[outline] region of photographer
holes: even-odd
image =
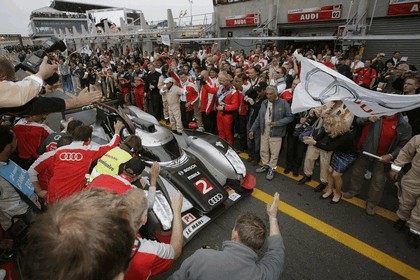
[[[79,96],[73,98],[67,99],[52,97],[48,97],[37,96],[40,92],[44,80],[52,75],[58,67],[47,63],[47,58],[45,57],[39,68],[37,75],[32,75],[20,82],[13,82],[15,79],[15,72],[12,63],[6,59],[0,58],[0,114],[25,115],[39,115],[54,112],[58,112],[86,105],[99,100],[102,95],[100,91],[94,91],[89,93],[87,89],[80,92]],[[54,90],[54,85],[50,89]]]

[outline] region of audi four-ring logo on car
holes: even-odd
[[[63,161],[80,161],[84,158],[83,157],[82,153],[76,152],[64,152],[59,155],[59,159]]]
[[[209,205],[213,206],[219,202],[223,199],[223,195],[220,193],[218,193],[208,200]]]

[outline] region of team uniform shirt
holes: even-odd
[[[107,152],[118,145],[120,139],[120,135],[114,135],[109,144],[100,146],[95,146],[87,145],[81,141],[74,141],[69,145],[61,147],[51,153],[47,153],[41,156],[32,166],[34,170],[37,170],[38,165],[52,165],[52,176],[49,183],[47,198],[49,204],[54,202],[59,199],[67,197],[78,191],[82,190],[86,182],[85,175],[88,173],[91,163],[102,156]]]
[[[169,269],[173,263],[175,255],[173,248],[170,244],[160,243],[160,242],[143,239],[137,234],[133,247],[132,255],[134,256],[130,263],[130,266],[124,278],[126,280],[144,280],[148,279],[153,275],[159,274]],[[113,176],[102,174],[97,177],[88,185],[86,189],[94,187],[98,187],[121,194],[133,188],[130,182],[121,175]]]
[[[323,64],[329,68],[331,69],[335,69],[335,64],[334,64],[331,62],[322,62],[322,64]]]
[[[35,159],[39,157],[37,150],[38,148],[49,135],[54,132],[47,125],[34,122],[30,122],[23,118],[16,123],[16,124],[13,128],[14,133],[16,134],[17,140],[18,151],[19,157],[23,159],[27,159],[31,158]]]
[[[252,84],[248,81],[244,81],[243,85],[242,86],[242,94],[245,95],[245,94],[252,86]]]
[[[128,161],[132,158],[132,155],[119,147],[115,147],[109,151],[104,155],[98,159],[96,166],[94,167],[90,176],[91,180],[100,175],[101,174],[114,175],[118,174],[120,164],[124,163]]]
[[[355,83],[360,85],[361,82],[361,84],[369,87],[372,80],[377,78],[376,71],[375,69],[369,68],[360,68],[355,70],[355,73],[358,73],[358,75],[354,81],[355,81]]]
[[[355,70],[360,68],[364,68],[364,63],[360,61],[356,62],[358,63],[352,62],[350,66],[350,68]]]
[[[199,98],[197,89],[195,84],[189,81],[184,82],[186,83],[182,83],[183,94],[181,97],[181,101],[184,101],[190,103],[190,104],[186,109],[186,111],[190,111],[194,109],[194,103],[198,101]]]
[[[49,152],[57,149],[57,146],[58,142],[62,136],[69,135],[65,132],[62,132],[58,133],[54,132],[54,133],[49,134],[42,144],[38,147],[37,152],[40,155],[46,152]]]
[[[39,184],[42,190],[47,190],[48,192],[48,188],[49,182],[53,173],[53,163],[51,160],[45,161],[42,160],[47,157],[47,158],[51,155],[53,155],[55,150],[51,150],[53,151],[46,152],[33,163],[28,170],[28,172],[32,182],[37,181],[38,181]],[[41,164],[37,164],[42,161],[44,162]]]
[[[293,97],[293,93],[291,89],[287,89],[285,90],[279,94],[279,98],[280,98],[288,102],[289,102],[289,105],[292,101]]]
[[[248,110],[247,104],[245,103],[244,98],[243,92],[239,92],[238,98],[239,100],[238,115],[243,116],[247,116]]]
[[[135,241],[133,248],[133,253],[134,257],[131,261],[129,269],[125,276],[124,280],[143,280],[150,279],[151,276],[159,274],[169,269],[173,263],[175,255],[173,248],[171,245],[141,238],[138,236]]]
[[[265,67],[268,63],[269,62],[265,59],[261,59],[255,64],[259,65],[258,64],[262,66],[260,67]]]
[[[127,191],[131,189],[133,189],[133,187],[129,181],[122,176],[118,175],[112,176],[113,175],[101,174],[95,178],[86,188],[87,189],[95,187],[99,187],[119,194],[125,193]]]
[[[201,104],[200,111],[202,112],[209,113],[215,110],[215,100],[216,102],[215,94],[209,91],[208,88],[217,88],[219,84],[216,78],[213,79],[209,77],[206,79],[206,83],[202,86],[201,91]]]

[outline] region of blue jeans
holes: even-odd
[[[66,75],[62,76],[62,87],[65,93],[66,92],[73,92],[73,86],[71,76],[69,73],[68,75]]]

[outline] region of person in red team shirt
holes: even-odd
[[[84,125],[77,127],[73,133],[74,141],[69,145],[60,148],[52,152],[42,155],[32,166],[35,171],[39,165],[45,165],[52,166],[52,175],[48,189],[47,198],[47,204],[53,203],[57,200],[70,196],[74,193],[82,190],[86,182],[85,176],[89,171],[91,163],[119,144],[120,138],[119,134],[124,125],[121,121],[117,121],[114,125],[115,135],[107,145],[99,146],[91,146],[90,144],[92,133],[92,127]]]
[[[238,110],[239,106],[239,94],[240,94],[232,84],[233,79],[231,75],[223,71],[218,74],[219,86],[215,88],[206,87],[207,90],[212,93],[217,93],[216,99],[217,121],[217,125],[218,133],[219,137],[227,141],[232,146],[233,142],[232,128],[234,116],[234,112]]]
[[[174,216],[170,243],[168,244],[146,239],[137,234],[133,246],[132,257],[129,268],[124,278],[126,280],[146,280],[151,276],[159,274],[170,268],[173,263],[181,254],[183,242],[181,214],[183,197],[179,191],[178,193],[172,200],[172,207]],[[132,159],[128,162],[123,164],[122,171],[119,176],[100,175],[94,179],[88,188],[103,188],[109,191],[120,194],[125,197],[119,207],[125,208],[131,215],[132,220],[131,223],[136,233],[147,221],[147,211],[153,207],[152,188],[155,188],[158,175],[160,171],[160,167],[158,163],[154,162],[150,170],[150,185],[148,191],[147,199],[144,191],[133,186],[130,184],[140,177],[145,166],[141,159]]]
[[[135,102],[137,107],[144,111],[144,88],[144,82],[142,78],[140,77],[135,77],[134,80],[133,84],[132,82],[134,96]]]
[[[180,71],[176,74],[178,74],[180,81],[183,94],[181,97],[181,116],[184,128],[188,128],[188,124],[193,120],[194,114],[194,104],[199,101],[198,90],[196,86],[189,78],[184,72]]]
[[[363,68],[358,68],[354,71],[356,76],[354,80],[356,84],[363,87],[368,89],[372,89],[374,86],[376,81],[377,75],[376,70],[372,68],[371,69],[372,60],[370,59],[366,59],[365,63]]]
[[[47,115],[43,114],[41,115],[35,115],[20,119],[13,128],[14,134],[15,132],[17,138],[18,154],[19,159],[17,163],[24,169],[28,169],[31,164],[39,157],[37,150],[38,148],[50,134],[55,132],[43,123]]]
[[[216,135],[217,130],[216,123],[216,115],[215,106],[216,98],[215,93],[209,92],[208,88],[217,88],[219,84],[217,78],[217,69],[213,67],[210,71],[204,70],[200,73],[204,84],[202,85],[200,94],[201,98],[201,105],[200,109],[204,125],[205,131]]]

